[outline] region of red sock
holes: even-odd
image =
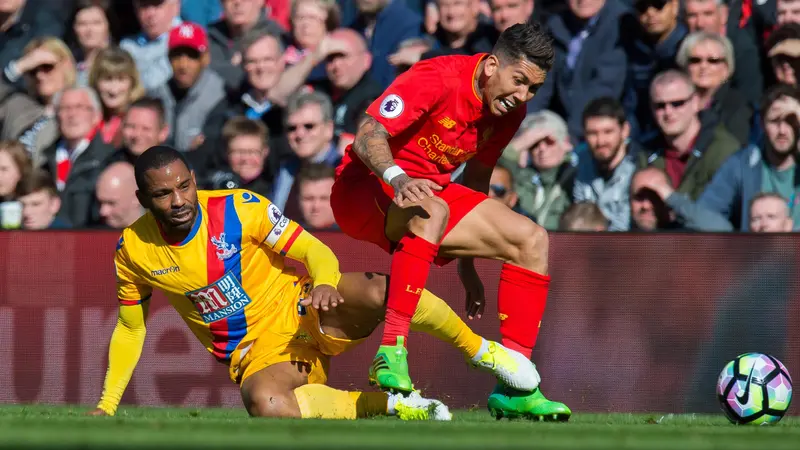
[[[385,325],[381,345],[396,345],[396,336],[408,337],[411,320],[414,314],[422,292],[425,287],[431,265],[438,252],[439,245],[431,243],[420,237],[407,233],[399,242],[392,258]]]
[[[501,272],[498,293],[498,307],[501,323],[500,328],[502,345],[519,352],[530,358],[532,350],[536,341],[544,312],[550,281],[550,276],[535,273],[526,269],[508,264],[503,264]]]

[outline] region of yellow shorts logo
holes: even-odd
[[[498,316],[500,321],[506,320],[508,317],[508,315],[501,313],[499,313]]]

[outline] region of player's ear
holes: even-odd
[[[197,186],[197,184],[195,172],[196,171],[192,170],[190,171],[192,179],[192,180],[195,186]]]
[[[494,75],[498,71],[500,66],[500,62],[497,56],[491,53],[486,59],[484,65],[484,73],[486,77],[490,77]]]
[[[135,192],[136,197],[142,207],[146,209],[148,208],[143,198],[144,197],[142,192],[141,191],[137,189]]]

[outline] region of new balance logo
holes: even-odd
[[[499,313],[498,316],[501,321],[505,320],[509,317],[508,316],[507,314]]]
[[[453,128],[456,124],[456,122],[450,118],[446,116],[445,117],[441,119],[438,123],[445,127],[448,130]]]

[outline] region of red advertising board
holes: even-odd
[[[631,411],[694,412],[717,411],[714,395],[716,376],[726,362],[742,352],[757,351],[770,353],[782,360],[792,373],[800,367],[800,351],[797,262],[798,236],[670,234],[552,234],[550,251],[551,291],[534,359],[543,377],[543,389],[548,396],[563,401],[578,411]],[[0,342],[6,350],[0,369],[0,403],[97,403],[105,373],[108,341],[116,320],[116,299],[112,259],[118,234],[113,232],[0,232]],[[240,406],[238,387],[229,381],[225,369],[204,350],[162,296],[153,296],[144,351],[123,402],[143,405]],[[418,387],[458,408],[484,403],[494,380],[469,368],[456,350],[427,336],[412,334],[410,344],[411,373]],[[338,233],[322,233],[318,236],[336,251],[344,271],[388,271],[389,257],[376,247],[358,242]],[[331,382],[335,387],[367,390],[366,372],[379,339],[375,336],[365,344],[332,361]],[[463,310],[463,293],[453,265],[432,270],[428,288],[447,300],[460,314]],[[486,311],[495,311],[499,262],[480,263],[490,305]],[[484,319],[470,324],[488,338],[498,338],[498,320],[489,312]]]

